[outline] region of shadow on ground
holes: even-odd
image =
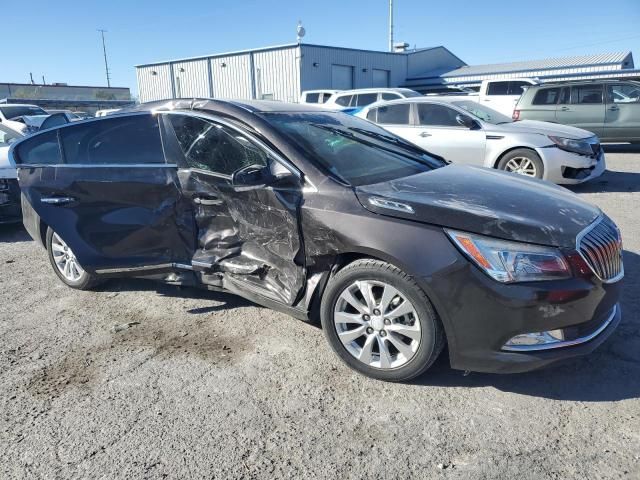
[[[594,193],[617,192],[640,192],[640,173],[636,172],[624,172],[607,170],[601,177],[595,179],[579,185],[564,185],[575,193]]]
[[[640,383],[636,379],[640,378],[640,300],[637,295],[640,285],[640,256],[630,251],[624,251],[625,277],[621,305],[623,318],[618,328],[604,344],[590,355],[576,358],[550,368],[522,374],[494,374],[472,373],[466,377],[460,372],[449,368],[447,352],[443,354],[429,371],[415,381],[416,384],[425,386],[474,387],[492,387],[505,392],[562,400],[589,402],[601,402],[640,398]]]
[[[13,224],[0,224],[0,243],[10,243],[32,241],[32,239],[26,231],[21,223],[17,223]]]
[[[604,148],[605,153],[640,153],[640,144],[619,143],[621,144],[602,144],[603,150]]]

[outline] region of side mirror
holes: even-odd
[[[469,129],[476,129],[480,128],[480,126],[478,122],[467,115],[459,114],[456,117],[456,122],[460,125],[465,127]]]
[[[263,165],[254,164],[242,168],[233,173],[231,180],[233,187],[239,190],[244,190],[264,187],[269,184],[273,177],[268,167]]]

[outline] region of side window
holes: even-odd
[[[572,104],[603,104],[603,92],[602,85],[595,84],[591,85],[576,86],[572,87]]]
[[[305,102],[308,103],[319,103],[319,98],[320,94],[318,93],[307,93],[305,98]]]
[[[570,87],[563,87],[561,91],[560,99],[559,100],[559,104],[569,104],[570,102],[570,91],[571,91]]]
[[[560,95],[561,90],[560,86],[556,88],[551,88],[541,89],[537,91],[532,102],[533,105],[553,105],[557,103]]]
[[[607,87],[607,101],[610,103],[640,103],[640,85],[637,86],[632,84],[609,84]]]
[[[498,81],[496,82],[489,82],[487,90],[487,95],[507,95],[509,91],[509,83],[511,82],[505,81]]]
[[[520,81],[512,81],[510,82],[509,83],[509,95],[521,95],[524,91],[524,89],[531,86],[528,82]]]
[[[337,98],[335,103],[342,106],[349,106],[350,102],[352,98],[352,95],[343,95],[345,96],[340,96]]]
[[[417,104],[418,110],[419,125],[433,126],[460,127],[456,119],[458,112],[446,106],[434,104],[422,103]]]
[[[173,128],[177,140],[188,166],[192,168],[204,170],[219,174],[230,175],[242,168],[251,165],[268,165],[268,154],[243,135],[233,130],[204,119],[185,115],[168,115],[169,121]]]
[[[377,120],[377,108],[370,109],[366,116],[367,120],[371,121],[375,123]]]
[[[386,106],[381,106],[377,108],[378,112],[377,117],[377,123],[381,124],[396,125],[408,125],[410,122],[410,104],[405,103],[403,104],[398,104]]]
[[[66,164],[86,164],[90,165],[109,164],[160,164],[165,163],[159,131],[158,116],[145,114],[139,115],[107,118],[81,124],[68,126],[59,130]]]
[[[56,130],[36,135],[27,140],[17,147],[15,158],[16,163],[32,165],[40,164],[49,165],[53,165],[62,163],[62,159],[57,136]]]
[[[326,103],[332,95],[331,93],[325,93],[321,95],[321,98],[320,103]]]
[[[388,92],[384,92],[380,94],[381,96],[381,100],[393,100],[397,99],[402,98],[400,95],[393,93]]]
[[[357,95],[357,101],[356,105],[359,106],[366,106],[371,104],[377,101],[377,98],[378,94],[376,93],[369,93],[365,94],[361,94]]]

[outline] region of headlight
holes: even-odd
[[[450,230],[446,230],[447,234],[462,251],[468,257],[480,268],[495,280],[505,283],[565,279],[571,277],[571,270],[563,255],[555,248],[501,240],[469,233]]]
[[[591,146],[590,139],[578,139],[578,140],[554,136],[547,136],[558,148],[568,151],[584,155],[593,155],[593,150]]]

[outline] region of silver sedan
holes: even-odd
[[[604,154],[597,136],[585,130],[553,123],[537,121],[516,121],[496,111],[470,100],[421,97],[375,103],[364,108],[357,115],[378,124],[393,133],[453,163],[475,165],[499,169],[550,181],[559,184],[575,184],[584,182],[602,175],[606,168]]]

